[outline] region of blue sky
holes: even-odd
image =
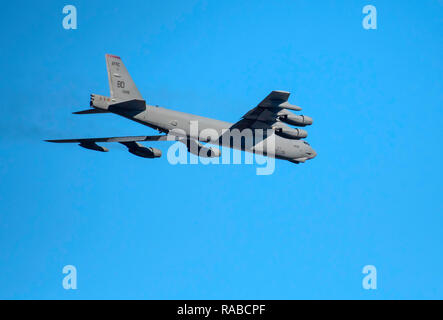
[[[31,1],[3,3],[0,22],[2,41],[0,54],[2,94],[0,128],[0,298],[9,299],[226,299],[443,299],[442,170],[442,57],[443,5],[441,1],[147,1],[97,1]],[[53,145],[41,141],[50,138],[156,134],[154,130],[113,115],[74,116],[70,113],[88,107],[90,93],[109,94],[104,53],[120,55],[148,103],[234,122],[273,90],[290,90],[292,103],[302,106],[304,114],[315,118],[307,139],[319,155],[301,166],[277,160],[275,174],[257,177],[255,165],[170,165],[165,158],[150,160],[132,156],[120,145],[111,145],[109,153],[92,152],[72,145]],[[78,290],[63,290],[62,266],[75,264],[78,274]],[[362,8],[369,3],[377,7],[378,30],[362,29]],[[78,30],[63,30],[63,5],[74,4],[78,12]],[[377,290],[362,289],[362,267],[371,264],[377,267]],[[149,144],[166,152],[168,144]]]

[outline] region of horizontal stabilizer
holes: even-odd
[[[88,110],[76,111],[78,112],[73,112],[73,114],[79,114],[77,115],[84,114],[94,114],[109,113],[109,111],[97,109],[86,109]]]
[[[108,107],[108,110],[114,111],[123,110],[138,111],[142,111],[146,110],[146,102],[143,100],[132,99],[134,100],[130,100],[117,103],[113,104]]]

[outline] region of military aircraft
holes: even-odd
[[[109,150],[96,143],[117,142],[126,146],[131,153],[144,158],[158,158],[162,155],[161,150],[141,145],[142,141],[161,141],[176,140],[185,144],[188,151],[201,157],[220,157],[221,153],[220,149],[208,145],[217,145],[286,160],[297,164],[313,158],[317,155],[313,148],[303,138],[307,138],[307,131],[297,128],[292,128],[288,125],[303,127],[313,124],[313,119],[307,116],[297,115],[288,110],[301,111],[300,107],[290,104],[288,100],[290,93],[285,91],[273,91],[253,109],[248,112],[237,123],[231,123],[172,110],[156,106],[148,105],[139,92],[134,82],[130,76],[120,57],[114,55],[106,54],[106,60],[110,91],[110,97],[91,93],[90,104],[91,109],[75,112],[73,114],[91,114],[114,113],[157,130],[164,134],[151,136],[137,136],[49,140],[45,141],[57,143],[77,143],[84,148],[104,152]]]

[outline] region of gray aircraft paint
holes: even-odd
[[[190,147],[195,142],[198,148],[207,148],[197,141],[261,154],[298,163],[315,157],[316,153],[305,140],[284,137],[298,135],[302,137],[308,134],[303,130],[292,128],[279,119],[293,116],[298,121],[306,120],[300,126],[312,124],[312,118],[296,116],[288,110],[301,110],[301,108],[287,103],[289,93],[284,91],[273,91],[255,108],[245,114],[239,122],[233,123],[218,120],[146,104],[129,74],[120,57],[106,54],[106,60],[111,96],[91,95],[91,105],[94,109],[76,112],[76,114],[106,113],[111,112],[155,129],[167,134],[174,135],[179,132],[176,137]],[[150,158],[159,153],[161,156],[161,151],[153,148],[145,148],[135,141],[163,141],[171,139],[161,136],[152,136],[101,138],[54,140],[46,140],[50,142],[69,143],[78,143],[83,147],[98,151],[107,151],[106,148],[96,145],[96,142],[119,142],[127,146],[131,153]],[[209,141],[201,134],[210,130],[217,135],[217,139]],[[243,145],[232,141],[240,141],[245,132],[250,133],[248,142]],[[211,156],[220,156],[220,151],[216,148],[210,148],[212,151]],[[267,142],[274,141],[272,152],[266,148]],[[224,139],[223,135],[229,135],[230,139]],[[199,129],[192,130],[197,124]],[[266,130],[270,133],[267,137]],[[261,135],[264,130],[265,136]]]

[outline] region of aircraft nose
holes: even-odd
[[[316,151],[312,149],[310,151],[309,159],[312,159],[316,157],[317,155]]]

